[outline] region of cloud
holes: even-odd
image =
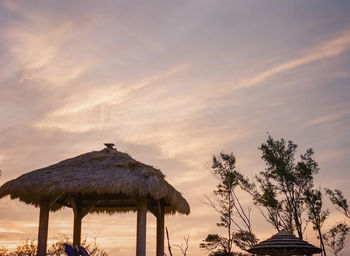
[[[17,229],[10,229],[4,228],[0,228],[0,233],[23,233],[23,232]]]
[[[322,45],[313,49],[308,53],[304,56],[278,65],[262,72],[254,75],[250,78],[241,81],[233,88],[237,89],[242,88],[247,88],[251,87],[256,86],[278,74],[286,71],[295,69],[304,65],[327,58],[335,56],[349,49],[350,47],[350,31],[344,31],[342,35],[332,40],[328,41]]]
[[[67,46],[72,39],[73,35],[82,34],[82,30],[78,30],[77,25],[68,21],[58,25],[52,30],[48,24],[42,27],[38,26],[34,28],[28,24],[14,24],[9,26],[3,33],[3,39],[9,42],[8,49],[12,56],[12,61],[21,68],[22,77],[22,81],[30,80],[35,81],[40,81],[47,86],[67,86],[67,83],[77,78],[86,70],[97,63],[97,60],[91,55],[88,57],[72,53],[77,50],[75,49],[76,45],[69,49]],[[84,51],[83,46],[80,50],[80,52]]]
[[[4,155],[0,154],[0,164],[2,164],[3,160],[4,162],[5,156]],[[1,168],[0,170],[0,177],[1,175]]]
[[[305,115],[316,117],[311,111],[320,109],[321,100],[314,100],[315,109],[292,101],[309,95],[290,86],[288,93],[275,88],[233,91],[226,77],[238,77],[237,89],[257,86],[285,72],[344,53],[350,46],[349,32],[308,50],[289,38],[304,39],[306,28],[298,25],[307,22],[312,29],[317,22],[307,15],[304,20],[295,23],[295,16],[290,16],[293,24],[278,24],[257,7],[257,18],[265,21],[258,26],[248,18],[255,12],[249,3],[249,13],[236,2],[234,15],[229,8],[207,2],[176,3],[165,2],[161,4],[154,2],[138,5],[117,1],[101,3],[60,1],[56,2],[43,1],[26,3],[5,1],[0,16],[0,37],[0,65],[4,68],[0,78],[1,145],[0,162],[3,172],[1,182],[26,172],[87,151],[102,149],[102,142],[115,142],[119,150],[130,153],[136,159],[162,169],[169,182],[182,192],[192,207],[191,216],[166,216],[173,243],[181,243],[184,235],[190,234],[191,255],[203,255],[197,246],[208,232],[216,232],[217,216],[200,203],[200,197],[214,188],[216,182],[208,172],[211,156],[221,151],[234,151],[243,173],[252,176],[264,167],[256,147],[268,131],[279,136],[297,137],[299,142],[313,140],[312,136],[305,137],[305,127],[293,124]],[[91,233],[101,227],[101,247],[110,250],[119,250],[121,256],[134,253],[136,214],[113,215],[90,215],[84,219],[84,233]],[[37,237],[38,209],[7,198],[0,205],[0,225],[3,229],[18,230],[23,233],[2,233],[3,240],[21,240],[24,236]],[[50,215],[50,241],[55,240],[59,231],[72,235],[72,210],[66,210]],[[339,120],[350,114],[345,112],[324,114],[310,121],[300,120],[310,126]],[[318,86],[320,70],[316,68],[308,80],[313,87],[329,95],[336,95],[334,87]],[[326,37],[335,31],[340,31],[338,26],[330,32],[323,28],[308,35],[307,42]],[[273,229],[256,215],[256,230],[260,236]],[[345,166],[337,172],[346,174],[346,154],[330,155],[323,149],[324,157],[336,158]],[[154,250],[154,219],[151,215],[148,240],[149,252]],[[262,64],[265,59],[267,64],[250,77],[239,79],[245,71]],[[286,32],[286,25],[290,27],[285,45],[275,38],[281,31]],[[274,49],[296,49],[283,57]],[[350,76],[345,71],[337,74],[343,82]],[[337,86],[337,93],[347,94],[346,86]],[[287,82],[296,84],[301,79],[296,75]],[[338,131],[334,137],[344,141]],[[337,69],[340,63],[332,63],[332,68]],[[333,137],[323,132],[319,137]],[[264,4],[266,12],[272,7]],[[316,93],[313,97],[323,98]],[[335,151],[340,145],[333,145]]]
[[[346,117],[350,115],[350,111],[349,109],[345,109],[343,110],[334,112],[329,114],[323,115],[310,121],[305,124],[305,126],[313,126],[320,125],[336,121]]]
[[[144,89],[148,86],[152,85],[186,70],[188,66],[186,64],[176,66],[162,73],[150,76],[130,84],[114,84],[107,86],[92,86],[85,90],[78,86],[74,89],[72,89],[72,93],[67,97],[62,104],[52,111],[46,113],[46,116],[37,122],[33,123],[33,127],[40,129],[49,129],[60,130],[66,132],[86,132],[115,126],[124,115],[119,109],[125,107],[132,96],[137,91]]]
[[[176,66],[162,73],[150,76],[142,79],[134,83],[126,85],[122,85],[114,84],[106,88],[90,88],[87,97],[81,97],[81,95],[78,97],[72,97],[69,102],[59,109],[49,114],[56,115],[63,115],[79,113],[88,110],[90,110],[97,106],[101,104],[106,103],[113,105],[117,105],[123,103],[129,98],[132,93],[156,82],[172,76],[187,69],[188,65],[187,64]]]

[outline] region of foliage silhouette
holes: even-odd
[[[307,207],[305,199],[305,193],[313,188],[313,176],[318,173],[318,165],[313,158],[314,153],[312,149],[307,149],[305,153],[301,155],[299,161],[295,163],[295,156],[297,145],[290,141],[286,142],[284,139],[274,140],[269,134],[267,139],[259,148],[262,153],[262,158],[267,166],[265,170],[260,172],[256,178],[260,191],[254,188],[251,192],[254,198],[256,204],[265,208],[267,212],[267,217],[264,213],[265,218],[269,222],[279,231],[284,228],[291,233],[296,230],[298,237],[302,239],[305,228],[304,224],[305,218],[305,211]]]
[[[317,233],[317,237],[320,241],[320,243],[323,255],[326,256],[326,250],[324,244],[322,230],[321,230],[324,223],[330,213],[328,209],[326,210],[322,210],[323,206],[322,195],[321,190],[315,190],[311,189],[313,190],[306,191],[305,198],[307,206],[308,212],[308,216],[309,220],[313,225],[313,229],[318,232]]]
[[[331,201],[336,207],[339,211],[340,211],[348,218],[350,218],[350,212],[348,204],[343,194],[340,190],[336,189],[334,191],[330,189],[326,188],[325,190],[329,197]]]
[[[203,240],[199,247],[205,249],[211,252],[211,255],[232,255],[232,247],[234,243],[244,251],[258,242],[252,230],[250,215],[251,208],[245,209],[242,205],[238,196],[237,191],[238,188],[245,189],[248,187],[252,186],[244,176],[236,170],[236,160],[233,153],[228,154],[221,152],[219,156],[213,155],[211,172],[219,181],[219,183],[211,196],[206,195],[204,203],[213,208],[220,215],[220,222],[218,222],[216,226],[226,229],[226,236],[215,234],[208,234],[205,240]]]
[[[348,234],[349,234],[350,228],[346,223],[339,223],[331,228],[327,233],[323,235],[323,237],[326,243],[332,250],[335,256],[337,256],[340,251],[344,248],[345,244],[345,240]]]
[[[12,251],[5,248],[0,249],[0,256],[36,256],[37,246],[36,241],[28,239],[26,239],[19,245],[18,245],[16,249]],[[48,246],[47,253],[48,256],[57,256],[66,255],[64,248],[62,246],[63,243],[72,244],[67,235],[61,235],[60,240]],[[82,241],[81,245],[85,247],[91,256],[109,256],[104,250],[100,249],[96,241],[97,237],[93,237],[92,242],[85,239]]]

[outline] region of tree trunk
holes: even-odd
[[[228,252],[230,256],[231,253],[232,242],[231,237],[231,202],[232,204],[231,199],[232,201],[231,196],[231,192],[230,190],[228,197],[228,208],[229,212],[228,213],[229,217],[228,230]]]
[[[322,230],[318,229],[318,233],[320,238],[320,242],[322,251],[322,255],[325,256],[326,256],[326,250],[324,245],[322,236],[321,231]]]

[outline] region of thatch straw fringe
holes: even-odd
[[[322,251],[321,249],[312,245],[307,242],[296,237],[290,233],[285,230],[282,230],[277,233],[267,240],[263,241],[249,249],[248,252],[259,255],[309,255],[319,253]]]
[[[24,174],[16,179],[9,181],[0,187],[0,198],[10,194],[12,199],[16,198],[28,204],[39,206],[41,197],[56,198],[61,195],[63,195],[60,201],[52,205],[51,210],[55,211],[64,206],[64,198],[74,195],[78,195],[85,198],[100,196],[107,195],[125,195],[131,198],[147,197],[153,200],[164,199],[166,206],[166,213],[173,213],[178,212],[184,214],[189,214],[190,210],[188,203],[177,190],[166,181],[161,171],[148,165],[142,163],[135,160],[125,153],[120,152],[114,149],[104,149],[100,151],[96,151],[80,155],[76,157],[62,161],[56,164]],[[136,205],[127,207],[121,205],[110,208],[96,207],[93,212],[112,212],[136,211]]]

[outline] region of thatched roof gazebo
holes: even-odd
[[[279,255],[283,256],[294,255],[307,255],[307,256],[318,253],[321,253],[321,249],[312,245],[305,241],[301,240],[285,230],[282,230],[268,239],[259,243],[248,250],[249,253],[260,255]]]
[[[165,180],[161,171],[153,167],[135,160],[125,153],[118,151],[114,148],[114,144],[108,143],[103,150],[91,152],[68,159],[47,167],[29,172],[13,180],[7,182],[0,187],[0,198],[10,194],[12,200],[16,198],[22,201],[40,208],[40,214],[38,240],[38,256],[46,256],[47,236],[48,232],[49,212],[53,212],[65,207],[73,208],[74,216],[73,243],[79,245],[81,238],[81,226],[82,218],[90,212],[109,213],[137,211],[137,235],[136,256],[144,256],[146,249],[146,215],[148,210],[157,217],[157,256],[164,256],[164,214],[172,214],[176,212],[183,214],[189,214],[190,210],[189,205],[179,192]]]

